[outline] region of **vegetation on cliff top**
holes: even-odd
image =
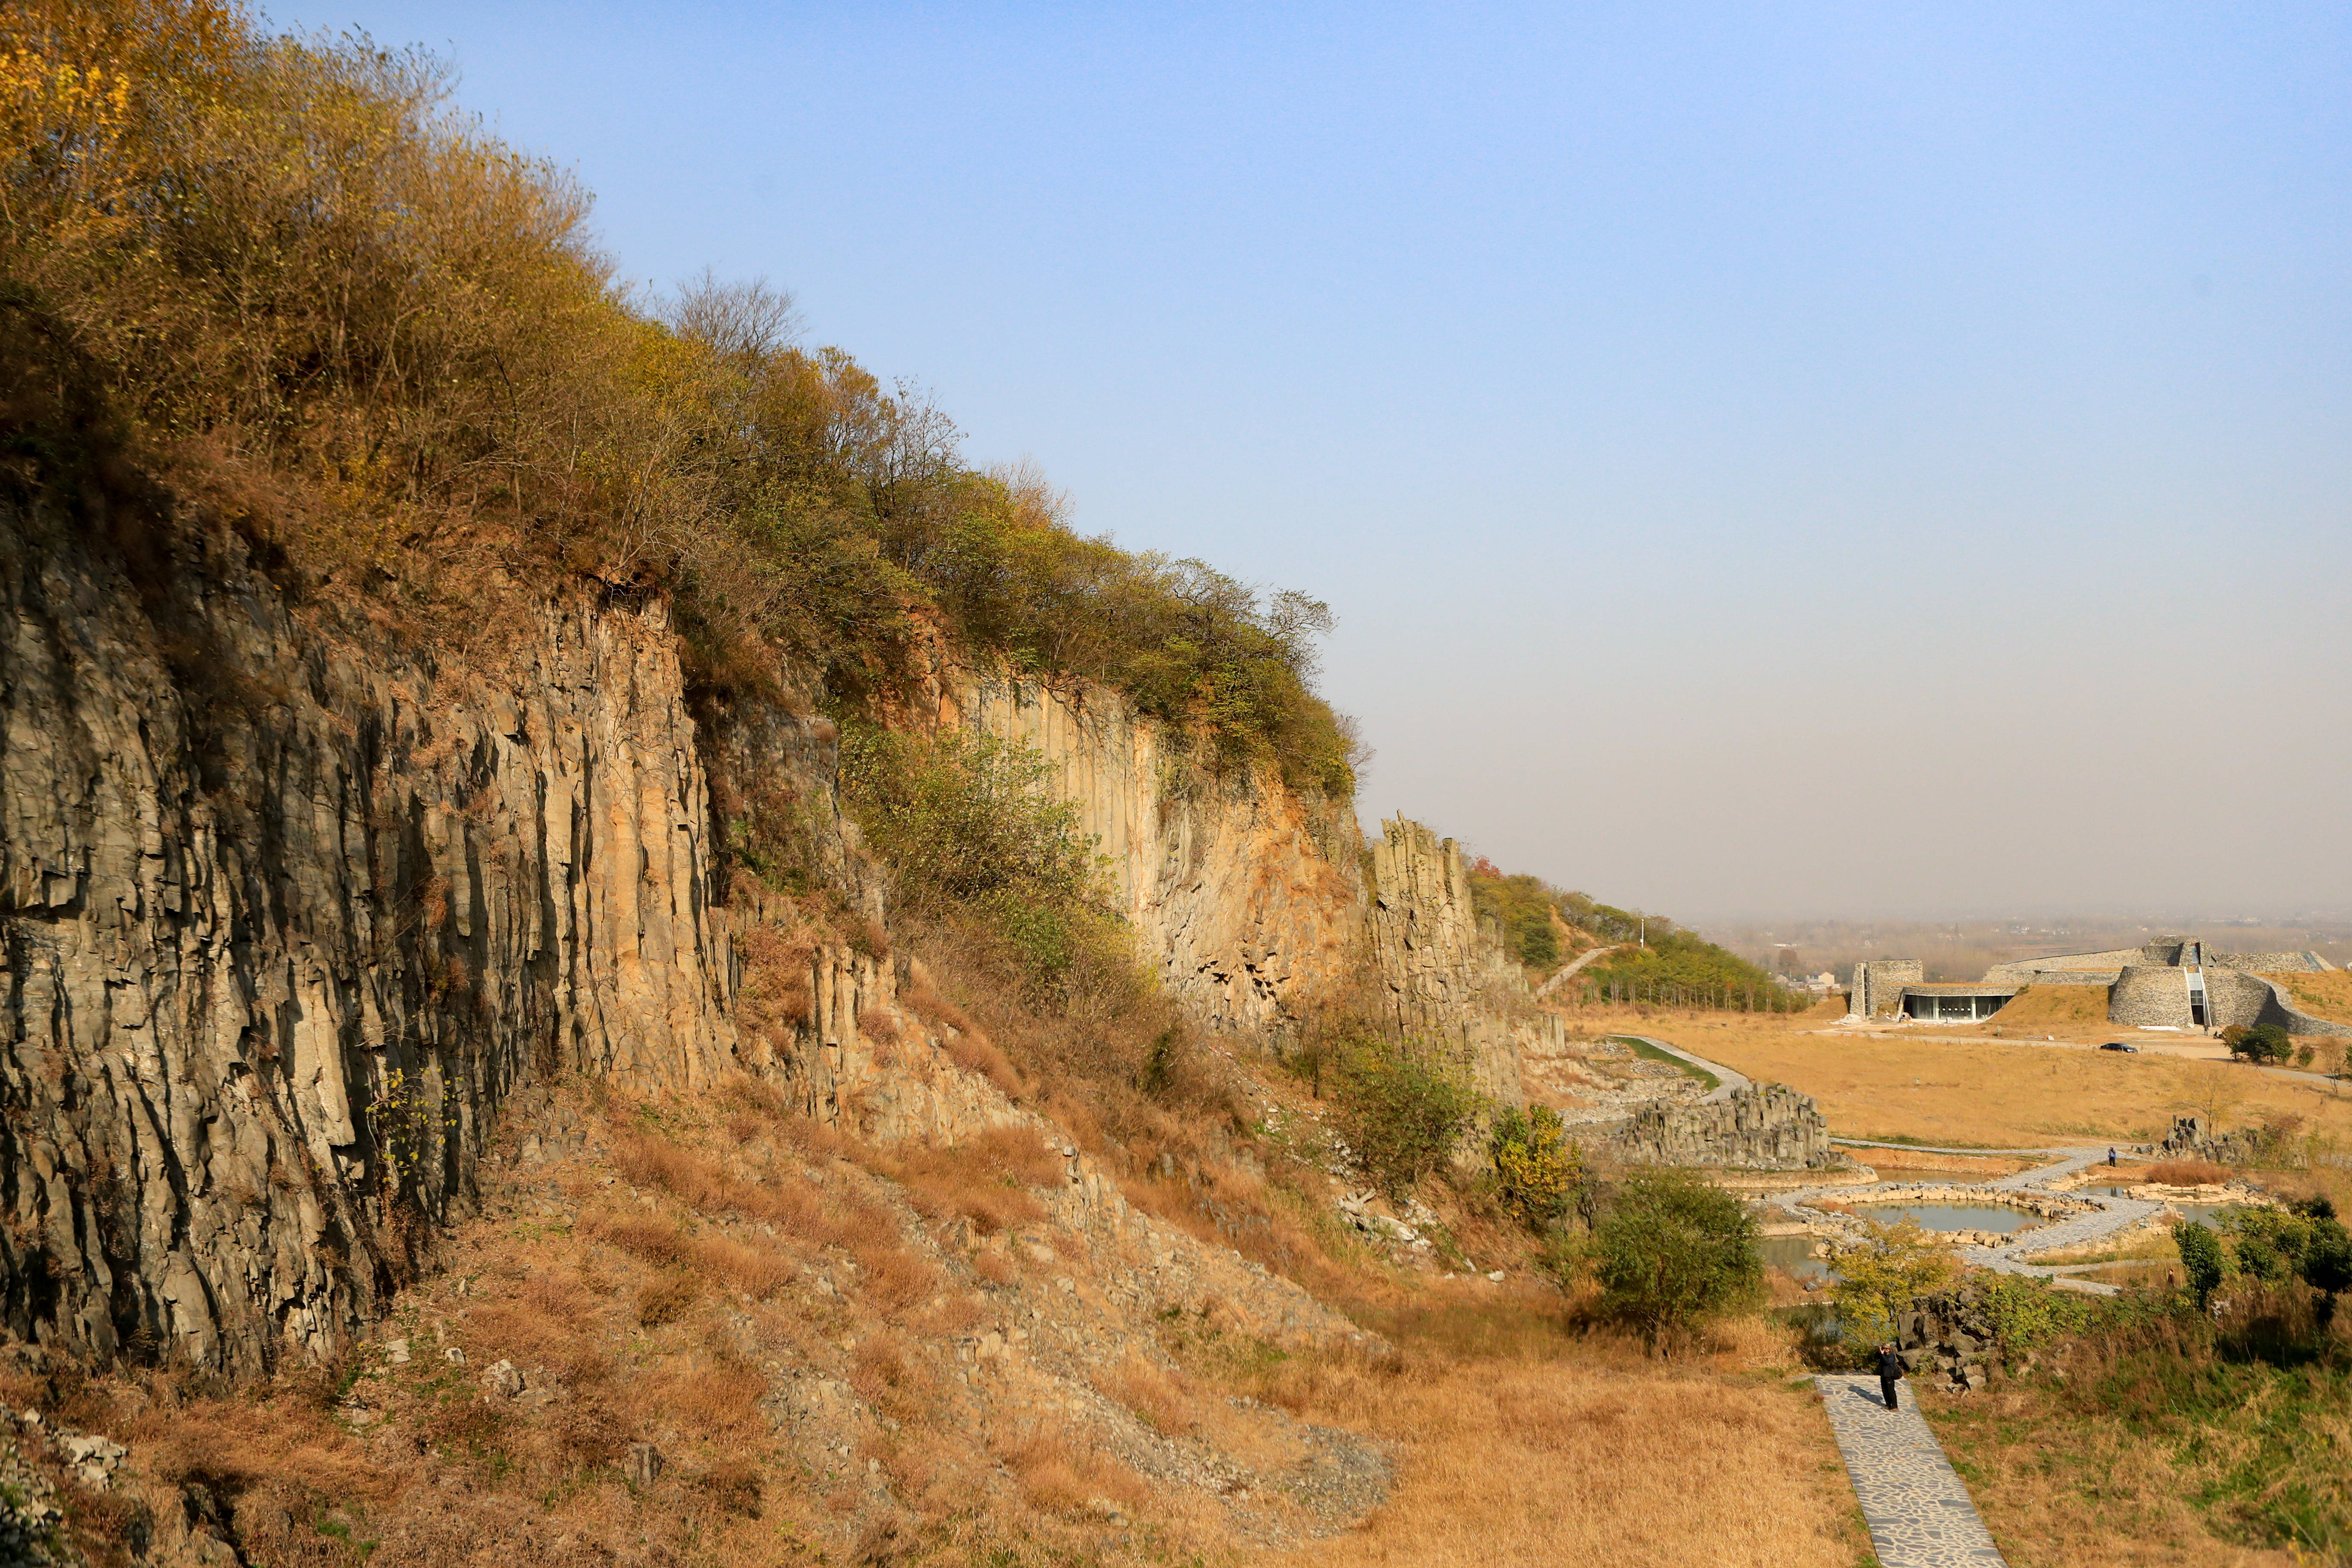
[[[562,170],[514,151],[448,107],[441,63],[364,39],[279,37],[221,0],[32,0],[0,17],[0,298],[12,353],[1,446],[20,498],[68,479],[68,447],[108,423],[142,466],[251,538],[313,591],[365,592],[419,611],[478,603],[487,583],[579,571],[675,586],[714,670],[737,669],[743,648],[779,646],[836,696],[856,700],[902,669],[919,613],[935,613],[968,652],[1024,672],[1106,681],[1150,715],[1213,737],[1222,758],[1276,763],[1293,783],[1349,794],[1352,735],[1310,687],[1327,608],[1301,594],[1263,594],[1200,563],[1123,551],[1069,528],[1065,502],[1031,469],[981,471],[962,459],[953,423],[919,389],[885,385],[841,349],[801,347],[788,295],[703,279],[659,300],[624,285],[588,227],[589,198]],[[96,392],[105,417],[70,416],[73,399]]]
[[[1601,904],[1583,893],[1559,889],[1532,875],[1507,873],[1483,855],[1471,860],[1469,871],[1474,903],[1480,917],[1496,921],[1512,955],[1531,970],[1549,973],[1563,960],[1562,933],[1591,945],[1615,945],[1622,948],[1589,967],[1580,977],[1583,995],[1675,1002],[1680,1005],[1747,1010],[1790,1010],[1790,1000],[1767,972],[1659,915],[1643,915]]]

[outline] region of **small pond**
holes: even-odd
[[[1944,1232],[1965,1230],[1979,1230],[2007,1234],[2041,1223],[2039,1217],[2021,1210],[1990,1205],[1971,1205],[1917,1203],[1896,1205],[1854,1205],[1855,1215],[1890,1226],[1911,1220],[1926,1230]]]
[[[1830,1271],[1827,1260],[1812,1256],[1816,1239],[1808,1236],[1762,1237],[1758,1244],[1762,1261],[1769,1267],[1777,1267],[1800,1280],[1829,1279]]]

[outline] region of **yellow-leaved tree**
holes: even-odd
[[[1899,1338],[1897,1326],[1916,1298],[1944,1288],[1957,1276],[1958,1265],[1951,1254],[1912,1220],[1893,1226],[1865,1220],[1862,1237],[1835,1247],[1833,1265],[1839,1282],[1834,1295],[1846,1342],[1869,1346]]]

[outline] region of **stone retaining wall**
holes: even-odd
[[[2122,970],[2110,990],[2108,1016],[2112,1023],[2130,1026],[2163,1026],[2187,1029],[2196,1026],[2189,1001],[2189,971],[2172,966],[2130,965]]]

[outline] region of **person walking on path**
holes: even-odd
[[[1876,1369],[1886,1408],[1892,1410],[1897,1408],[1896,1382],[1905,1375],[1906,1370],[1901,1356],[1892,1342],[1884,1342],[1877,1350]]]
[[[2112,1147],[2108,1150],[2106,1162],[2112,1169],[2118,1164],[2116,1149]]]

